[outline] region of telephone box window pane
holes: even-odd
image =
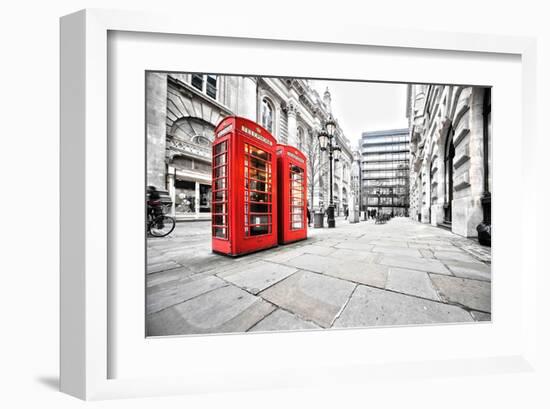
[[[266,193],[264,193],[252,192],[254,191],[250,192],[250,201],[255,202],[269,202],[270,200],[270,195]]]
[[[268,234],[270,231],[270,229],[268,225],[263,225],[259,226],[250,226],[250,234],[251,236],[255,236],[259,235]]]
[[[267,204],[251,203],[250,206],[250,211],[253,213],[270,213],[271,211],[271,206]]]
[[[265,161],[258,159],[254,157],[250,157],[251,166],[260,170],[267,170],[267,164]]]
[[[217,178],[221,177],[225,177],[226,175],[226,168],[225,166],[221,166],[221,167],[215,169],[215,177]]]
[[[226,155],[225,153],[215,157],[214,166],[224,165],[226,162]]]
[[[245,183],[246,188],[250,188],[248,189],[253,190],[264,192],[271,192],[270,185],[264,182],[261,182],[253,180],[246,180]]]
[[[225,141],[215,146],[214,153],[216,155],[226,151],[226,143]]]
[[[215,201],[217,202],[226,201],[226,191],[224,190],[222,191],[216,191],[215,196]]]
[[[271,222],[271,216],[265,215],[251,215],[250,218],[250,225],[270,224]]]
[[[270,155],[266,152],[256,147],[252,146],[250,146],[249,149],[250,154],[251,154],[257,157],[266,161],[269,161],[270,159]]]
[[[227,179],[225,178],[221,178],[214,181],[214,189],[217,190],[225,189],[227,186]]]
[[[214,232],[213,232],[215,237],[223,238],[227,238],[227,229],[224,227],[214,227]]]
[[[224,203],[214,204],[214,213],[225,214],[227,213],[227,205]]]
[[[214,215],[213,222],[214,225],[219,226],[223,226],[227,225],[227,217],[224,215]]]
[[[255,179],[262,181],[267,181],[267,176],[266,172],[259,170],[251,168],[249,171],[250,178]]]

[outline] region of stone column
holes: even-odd
[[[469,205],[465,210],[466,221],[465,230],[462,234],[468,237],[477,237],[477,232],[476,227],[483,219],[483,212],[481,202],[481,198],[484,191],[484,173],[483,142],[483,88],[474,87],[472,91],[472,103],[471,107],[469,145],[468,149],[470,158],[469,174],[470,192],[470,198]]]
[[[470,124],[469,152],[470,160],[470,170],[469,179],[472,196],[476,197],[481,196],[484,190],[484,174],[483,151],[483,89],[475,87],[472,92],[472,100]]]
[[[431,207],[430,199],[431,179],[430,175],[430,171],[428,162],[425,158],[421,166],[422,178],[422,182],[420,195],[419,199],[421,204],[421,221],[424,223],[430,223],[430,205]]]
[[[437,183],[437,199],[433,214],[435,225],[443,223],[444,217],[444,212],[445,190],[445,176],[444,153],[444,148],[442,149],[438,149],[438,155],[436,160],[437,172],[435,176]]]
[[[257,95],[257,77],[242,77],[242,94],[238,106],[239,106],[238,115],[244,117],[258,123],[258,117],[257,110],[258,106]]]
[[[167,185],[166,187],[167,189],[172,202],[172,205],[170,211],[170,215],[175,218],[175,203],[176,199],[175,182],[175,178],[173,172],[173,168],[169,167],[169,172],[167,176]]]
[[[349,212],[349,216],[348,217],[349,223],[355,223],[359,222],[359,213],[356,208],[356,201],[355,194],[351,194],[348,205]]]
[[[297,123],[296,116],[297,114],[296,109],[296,105],[293,100],[288,103],[288,144],[297,147]]]
[[[167,90],[167,74],[162,74],[149,72],[146,77],[146,122],[147,144],[147,186],[152,185],[161,190],[165,188],[165,162],[166,140]]]
[[[198,218],[200,217],[200,183],[197,181],[195,181],[195,217]]]

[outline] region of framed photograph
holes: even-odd
[[[517,245],[533,235],[532,226],[506,221],[528,211],[522,197],[536,187],[530,161],[537,149],[533,127],[535,96],[535,44],[531,39],[349,27],[331,32],[293,27],[283,34],[268,23],[260,28],[182,22],[171,15],[86,9],[61,19],[61,390],[85,400],[324,384],[331,382],[370,382],[398,371],[403,378],[530,371],[533,360],[535,287],[524,286],[536,279],[535,248]],[[518,161],[514,170],[504,158],[513,153]]]

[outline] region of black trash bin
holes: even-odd
[[[314,215],[314,228],[323,228],[324,226],[324,213],[320,212],[315,212]]]

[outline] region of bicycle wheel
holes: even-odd
[[[176,224],[175,219],[169,216],[157,216],[151,224],[149,229],[152,236],[157,237],[164,237],[171,233],[174,229]]]

